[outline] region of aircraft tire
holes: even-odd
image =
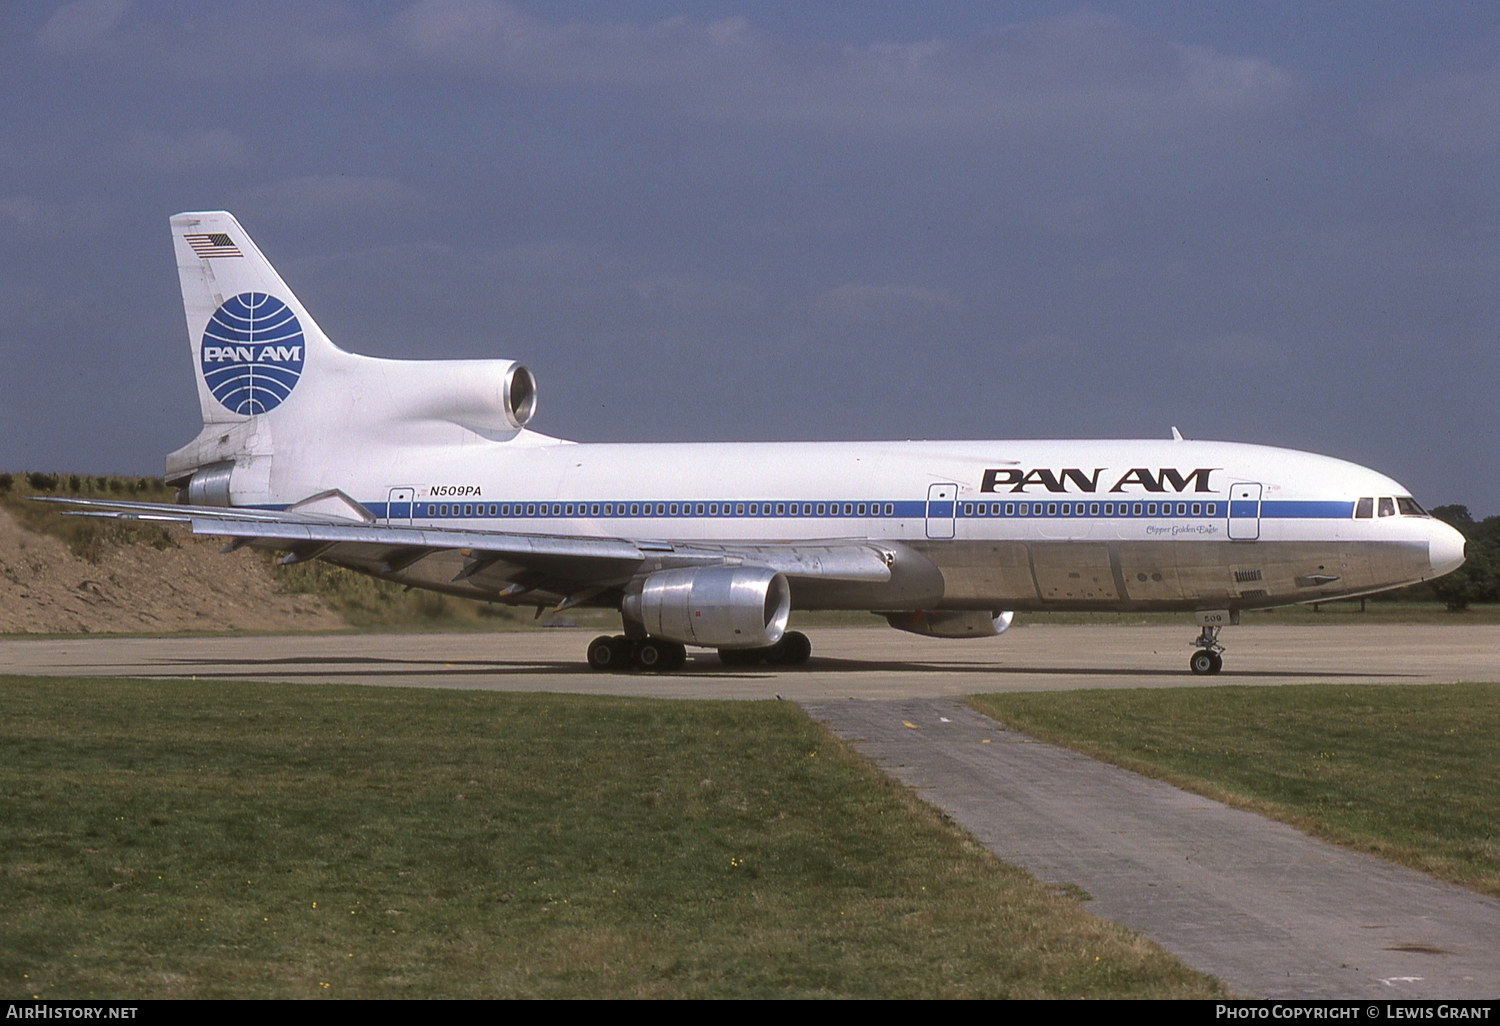
[[[677,642],[657,642],[663,650],[664,657],[660,666],[660,672],[678,672],[685,666],[687,659],[687,647]]]
[[[613,638],[609,636],[600,636],[591,642],[586,651],[586,656],[589,667],[593,670],[601,672],[606,672],[617,669],[617,647]]]
[[[790,631],[785,633],[777,644],[764,650],[766,661],[774,665],[792,666],[805,664],[811,656],[811,644],[806,635],[796,631]]]
[[[682,668],[686,661],[686,647],[678,643],[658,638],[648,638],[634,643],[630,661],[632,668],[645,672],[667,673],[674,672]]]
[[[722,664],[733,666],[749,666],[758,664],[764,657],[765,649],[730,649],[722,648],[717,651]]]
[[[1215,652],[1213,655],[1213,664],[1210,672],[1213,674],[1217,674],[1222,670],[1223,664],[1223,659],[1220,653]]]
[[[1216,654],[1205,649],[1194,652],[1190,658],[1190,671],[1196,675],[1207,675],[1216,672]]]

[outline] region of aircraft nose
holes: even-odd
[[[1456,569],[1463,564],[1465,557],[1465,539],[1461,533],[1449,525],[1433,519],[1429,533],[1429,559],[1433,577],[1444,575]]]

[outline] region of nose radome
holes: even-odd
[[[1464,562],[1465,539],[1461,533],[1452,527],[1440,521],[1433,520],[1429,534],[1429,560],[1433,577],[1441,576],[1459,568]]]

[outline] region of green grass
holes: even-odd
[[[1217,985],[990,856],[967,836],[785,703],[718,703],[349,687],[0,677],[0,978],[9,997],[745,997],[1216,996]]]
[[[0,472],[0,504],[28,529],[60,538],[75,556],[97,563],[109,549],[128,544],[149,544],[160,549],[177,544],[162,525],[63,515],[66,507],[57,504],[33,501],[34,496],[72,496],[136,502],[173,502],[177,493],[158,478]]]
[[[1022,731],[1278,818],[1307,831],[1500,898],[1500,684],[1465,683],[1446,685],[1306,685],[1279,687],[1220,687],[981,695],[970,698],[973,708]]]

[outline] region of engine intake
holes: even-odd
[[[767,568],[710,566],[661,571],[646,577],[639,593],[627,596],[622,606],[626,615],[643,623],[649,634],[682,643],[730,649],[766,647],[778,642],[786,630],[790,609],[790,588],[785,576]]]
[[[929,637],[952,638],[991,637],[1002,633],[1012,624],[1013,612],[1001,612],[953,610],[939,611],[918,610],[914,611],[884,613],[890,626],[896,629]]]

